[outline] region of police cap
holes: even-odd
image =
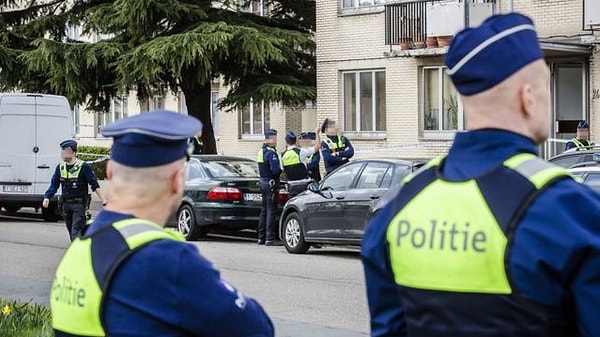
[[[77,147],[78,145],[76,141],[74,140],[66,140],[60,143],[61,150],[62,149],[70,148],[75,152],[77,152]]]
[[[466,96],[476,94],[488,90],[501,82],[525,66],[544,57],[532,20],[524,15],[515,13],[492,16],[483,22],[479,27],[462,30],[453,39],[445,59],[449,74],[456,88],[461,94]]]
[[[582,120],[578,123],[577,128],[578,129],[589,129],[589,125],[587,121],[583,120]]]
[[[285,138],[286,141],[290,143],[295,143],[297,139],[297,137],[294,132],[290,131],[287,131]]]
[[[111,159],[123,165],[133,167],[151,167],[164,165],[185,157],[189,150],[189,138],[196,136],[202,131],[202,123],[193,117],[167,110],[155,110],[118,120],[101,128],[101,134],[106,137],[113,137],[114,141],[111,151]]]
[[[277,130],[273,129],[266,129],[264,133],[265,137],[265,138],[274,137],[272,136],[277,136]]]

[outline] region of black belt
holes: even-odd
[[[75,203],[79,202],[83,203],[85,200],[85,198],[66,198],[65,200],[64,198],[64,202],[69,203]]]

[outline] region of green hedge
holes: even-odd
[[[96,176],[100,180],[106,179],[106,168],[107,160],[97,161],[103,157],[99,155],[109,155],[110,149],[106,147],[96,146],[78,146],[78,152],[77,156],[81,159],[88,162],[93,162],[90,164]]]
[[[21,337],[50,337],[54,335],[51,325],[51,315],[49,309],[41,305],[25,303],[14,301],[7,301],[0,298],[0,336]]]

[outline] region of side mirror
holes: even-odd
[[[320,192],[319,183],[315,182],[311,182],[307,187],[308,190],[314,193],[318,193]]]

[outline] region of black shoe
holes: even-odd
[[[265,244],[267,246],[283,246],[283,242],[279,240],[273,240],[271,241],[266,241]]]
[[[260,239],[257,241],[258,245],[264,245],[265,244],[265,240],[260,240]]]

